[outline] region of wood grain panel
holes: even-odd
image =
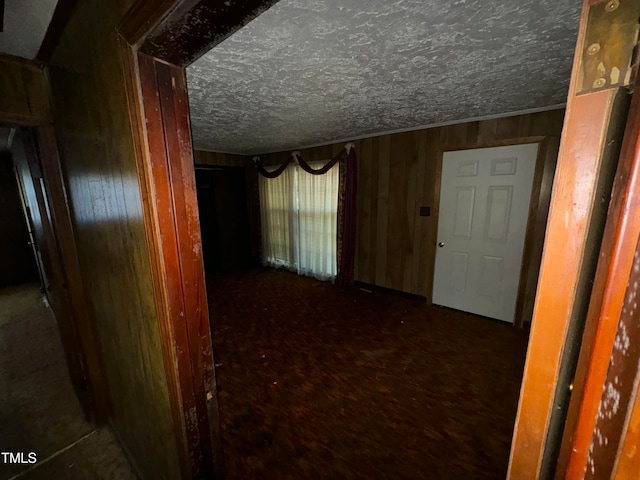
[[[134,1],[130,0],[96,1],[80,2],[65,29],[53,54],[49,71],[52,89],[54,118],[67,182],[80,269],[101,342],[113,410],[111,421],[136,467],[145,478],[180,478],[181,474],[171,412],[143,213],[143,193],[140,187],[118,38],[114,29]]]
[[[409,254],[404,247],[406,236],[410,234],[406,211],[407,177],[407,162],[409,146],[407,140],[410,134],[403,133],[392,136],[388,136],[390,145],[387,162],[382,165],[384,175],[382,177],[385,182],[385,190],[388,194],[388,211],[394,214],[387,213],[387,231],[385,237],[387,245],[386,253],[385,286],[396,285],[402,290],[404,266]],[[391,188],[391,185],[403,185],[405,189]]]
[[[47,84],[46,77],[42,69],[33,63],[16,57],[0,54],[0,94],[0,110],[4,121],[18,125],[36,125],[49,119],[49,110]]]
[[[87,418],[100,423],[106,419],[110,408],[109,397],[95,325],[89,309],[78,262],[78,253],[70,213],[66,188],[63,179],[54,132],[51,123],[48,83],[46,73],[41,67],[27,60],[0,55],[0,122],[17,127],[31,126],[28,130],[23,129],[25,140],[14,144],[22,150],[14,152],[19,158],[23,187],[30,186],[30,202],[46,282],[47,296],[61,330],[65,352],[73,384]]]
[[[420,212],[420,207],[427,206],[429,202],[425,198],[425,184],[424,180],[426,167],[426,162],[420,161],[421,158],[425,158],[427,145],[426,131],[419,131],[414,134],[416,145],[416,158],[417,166],[414,178],[415,182],[415,194],[413,200],[413,208],[410,212],[410,220],[414,217],[416,212]],[[411,267],[411,276],[409,286],[411,293],[417,294],[420,290],[419,286],[420,272],[420,256],[421,251],[423,226],[427,221],[429,217],[417,216],[415,220],[413,235],[412,246],[413,259],[410,263]],[[409,196],[408,201],[412,200]]]
[[[386,135],[379,138],[378,178],[377,193],[378,199],[377,217],[376,248],[375,252],[376,262],[374,284],[385,287],[393,288],[389,282],[387,271],[388,261],[388,247],[389,233],[388,229],[390,217],[389,213],[390,183],[390,177],[391,135]],[[401,232],[394,232],[395,235]]]
[[[212,152],[199,150],[194,150],[193,154],[195,166],[196,165],[227,166],[250,167],[249,163],[252,159],[247,156]]]
[[[545,137],[560,138],[564,110],[554,110],[538,113],[473,122],[363,139],[354,142],[358,151],[359,173],[357,230],[358,238],[356,254],[357,262],[356,280],[418,295],[431,299],[438,216],[439,184],[442,150],[474,148],[540,141]],[[544,158],[544,173],[540,186],[539,203],[548,202],[556,158],[554,152]],[[543,209],[537,220],[534,236],[538,239],[529,250],[533,256],[529,262],[536,273],[539,262],[547,210]],[[301,150],[305,159],[327,159],[338,153],[343,144],[325,146]],[[528,314],[523,318],[530,318],[536,279],[527,271],[525,304]],[[260,157],[266,165],[279,165],[288,158],[290,152],[280,152]],[[431,216],[420,217],[420,206],[431,207]]]
[[[369,263],[371,242],[370,241],[371,217],[368,202],[372,193],[372,174],[373,168],[371,156],[372,152],[372,144],[371,139],[367,139],[358,143],[359,147],[357,151],[358,159],[358,180],[357,211],[356,216],[359,220],[357,223],[357,229],[355,270],[354,274],[355,278],[360,278],[369,283],[370,275]]]

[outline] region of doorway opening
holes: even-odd
[[[243,167],[219,167],[200,165],[196,165],[195,173],[203,253],[204,266],[207,273],[221,273],[247,269],[252,263],[250,246],[249,223],[246,187],[245,183],[246,175]]]

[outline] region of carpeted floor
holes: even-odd
[[[5,463],[0,456],[0,479],[19,478],[24,480],[57,478],[74,480],[97,479],[134,479],[135,475],[109,428],[97,430],[86,421],[70,380],[55,319],[52,313],[45,305],[38,285],[22,285],[0,289],[0,452],[35,452],[37,459],[36,465]]]
[[[381,293],[366,293],[355,288],[344,289],[282,271],[264,269],[223,277],[208,277],[208,283],[227,478],[232,479],[505,479],[528,333],[492,320]]]

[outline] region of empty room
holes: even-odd
[[[282,0],[186,68],[199,212],[208,292],[225,464],[228,478],[415,478],[419,471],[427,478],[501,478],[506,475],[572,61],[580,2],[535,5],[463,3],[455,6],[421,2],[318,2]]]
[[[88,478],[219,479],[321,478],[532,479],[637,478],[640,467],[640,348],[636,294],[640,275],[640,99],[637,70],[640,0],[480,2],[253,0],[218,2],[210,0],[0,0],[0,139],[2,143],[2,276],[15,285],[0,289],[0,479]]]

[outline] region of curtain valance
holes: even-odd
[[[315,175],[320,175],[325,173],[343,159],[348,161],[351,155],[355,161],[355,149],[353,143],[347,143],[340,151],[340,152],[320,168],[316,169],[312,168],[300,155],[300,151],[294,151],[289,159],[275,170],[271,171],[266,170],[262,164],[259,156],[253,157],[253,160],[260,174],[267,178],[275,178],[281,175],[292,162],[298,163],[302,169],[308,173]]]

